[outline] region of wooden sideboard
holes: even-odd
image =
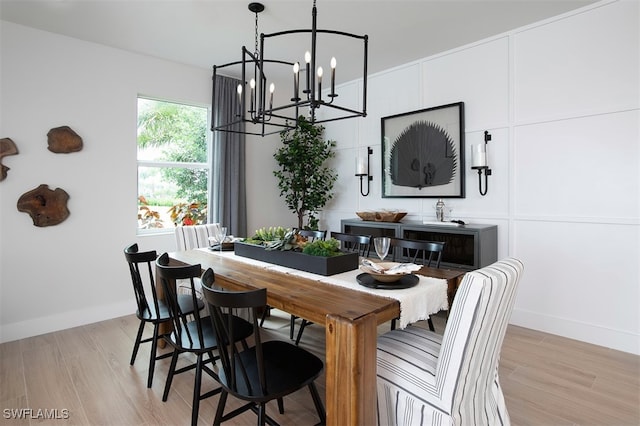
[[[421,222],[407,221],[395,223],[389,222],[365,221],[356,218],[341,220],[341,232],[377,236],[385,236],[417,240],[440,241],[445,242],[441,267],[469,270],[478,269],[489,265],[497,261],[497,225],[470,224],[464,225],[455,225],[439,224],[435,222],[426,224]]]

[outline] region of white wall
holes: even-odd
[[[141,94],[205,105],[210,104],[211,82],[210,71],[137,55],[0,21],[1,58],[0,137],[10,137],[16,144],[20,154],[4,158],[3,163],[10,167],[7,178],[0,183],[0,341],[7,341],[135,312],[131,282],[122,251],[126,245],[138,242],[142,249],[175,250],[174,236],[136,238],[136,96]],[[16,202],[21,195],[41,184],[47,184],[51,189],[62,188],[70,195],[68,219],[56,226],[36,228],[28,214],[17,211]],[[67,124],[84,139],[84,148],[79,153],[55,154],[47,150],[47,133],[49,129]]]
[[[400,209],[409,211],[408,220],[435,220],[434,199],[381,199],[380,117],[461,101],[465,102],[466,152],[466,199],[445,199],[454,216],[467,222],[497,224],[499,228],[499,257],[516,256],[524,260],[526,272],[520,288],[512,323],[630,352],[640,354],[640,108],[639,2],[625,1],[605,2],[369,77],[368,118],[327,124],[326,136],[338,140],[338,155],[335,165],[340,175],[336,196],[323,215],[323,226],[333,230],[340,229],[340,219],[355,217],[355,212],[370,209]],[[484,129],[493,134],[488,146],[489,163],[493,171],[486,197],[479,196],[477,173],[470,169],[470,145],[482,142]],[[369,197],[359,196],[358,179],[353,176],[357,148],[373,146],[374,179]],[[361,87],[358,81],[340,88],[340,96],[356,96]]]

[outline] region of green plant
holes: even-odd
[[[291,230],[278,225],[278,227],[264,227],[256,230],[252,239],[257,241],[268,242],[283,239],[286,234]]]
[[[190,203],[179,203],[171,207],[168,211],[172,221],[176,226],[181,225],[196,225],[205,223],[207,214],[207,205],[196,202]]]
[[[301,116],[298,119],[298,126],[294,129],[285,130],[280,134],[283,146],[274,153],[274,157],[278,163],[280,169],[273,172],[278,179],[278,184],[280,191],[280,196],[284,196],[288,208],[297,215],[298,227],[302,230],[305,216],[308,222],[306,228],[317,229],[318,220],[317,214],[333,196],[332,190],[337,177],[336,171],[324,163],[335,156],[334,148],[337,142],[331,140],[325,141],[322,136],[325,127],[314,125]]]
[[[332,257],[341,254],[339,248],[340,244],[338,240],[332,238],[328,240],[317,240],[310,242],[305,245],[303,249],[303,253],[315,256]]]

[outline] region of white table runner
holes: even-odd
[[[327,284],[336,285],[348,288],[398,300],[400,304],[400,316],[397,326],[403,328],[410,324],[421,320],[425,320],[431,315],[448,308],[447,289],[447,281],[443,279],[422,276],[418,274],[419,282],[416,286],[407,289],[387,290],[381,290],[365,287],[357,283],[356,276],[361,273],[359,269],[329,276],[315,274],[269,263],[242,256],[236,256],[233,251],[213,251],[208,248],[200,249],[211,254],[228,258],[256,266],[317,281]]]

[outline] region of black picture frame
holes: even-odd
[[[382,175],[382,198],[465,198],[464,147],[464,102],[458,102],[380,118],[381,119]]]

